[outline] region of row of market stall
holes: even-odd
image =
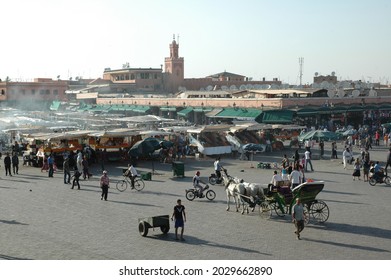
[[[78,130],[63,132],[41,131],[30,132],[25,129],[17,128],[5,130],[6,133],[17,134],[19,139],[12,138],[12,143],[17,142],[25,154],[44,155],[53,154],[59,156],[85,150],[87,147],[94,152],[104,153],[109,161],[123,160],[132,157],[148,157],[158,149],[174,149],[174,155],[180,149],[183,154],[197,153],[205,155],[213,155],[228,154],[235,152],[257,151],[262,152],[272,149],[274,144],[279,141],[278,135],[295,137],[303,127],[284,125],[265,125],[254,123],[231,125],[210,125],[198,127],[174,126],[164,127],[157,130],[143,130],[146,128],[117,128],[109,130]],[[148,145],[141,144],[149,139],[156,139],[160,146],[153,142],[153,150],[149,149]]]

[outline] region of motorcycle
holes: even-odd
[[[391,177],[386,174],[379,174],[375,179],[374,173],[371,172],[370,174],[369,181],[368,181],[371,186],[375,186],[376,184],[380,184],[384,183],[388,186],[391,186]]]
[[[219,177],[217,177],[216,173],[211,173],[211,174],[208,179],[209,183],[212,185],[218,184],[222,184],[223,183],[223,179],[222,175],[219,179]],[[227,170],[226,169],[222,169],[222,170],[228,178]]]
[[[209,189],[209,187],[210,186],[206,185],[203,190],[203,192],[201,195],[198,188],[194,188],[185,190],[186,192],[186,198],[190,201],[194,200],[196,197],[201,198],[205,197],[209,200],[211,200],[215,199],[216,195],[216,194],[213,190]]]

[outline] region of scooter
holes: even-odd
[[[223,183],[223,179],[222,175],[219,179],[216,174],[217,173],[211,173],[211,174],[208,179],[209,183],[212,185],[218,184],[222,184]],[[222,170],[228,178],[227,170],[226,169],[222,169]]]
[[[384,183],[388,186],[391,186],[391,177],[390,177],[386,174],[379,174],[375,179],[374,173],[370,172],[369,181],[368,181],[371,186],[375,186],[376,184],[380,184]]]
[[[205,197],[209,200],[211,200],[215,199],[216,195],[216,194],[213,190],[209,189],[209,187],[210,186],[206,185],[203,190],[203,192],[201,195],[198,188],[194,188],[185,190],[186,192],[186,198],[190,201],[194,200],[197,196],[197,198],[201,198]]]

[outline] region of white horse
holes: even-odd
[[[245,206],[245,202],[242,197],[245,193],[245,189],[244,184],[236,181],[232,177],[225,186],[225,188],[227,196],[227,209],[225,210],[229,211],[230,207],[230,203],[231,197],[233,198],[236,208],[236,212],[238,212],[240,207],[240,203],[242,203],[243,207],[242,214],[244,213]]]
[[[261,185],[257,183],[253,183],[243,182],[243,184],[245,188],[245,194],[244,198],[250,199],[244,201],[252,208],[252,212],[254,212],[255,206],[255,201],[257,200],[261,200],[261,201],[265,200],[265,198],[262,186]],[[247,209],[247,214],[248,212],[248,207]]]

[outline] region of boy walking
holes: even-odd
[[[177,204],[174,208],[174,211],[171,218],[172,221],[175,217],[175,232],[176,240],[179,240],[178,235],[178,228],[181,227],[180,240],[184,241],[183,235],[184,229],[184,222],[186,222],[186,220],[185,207],[181,204],[181,200],[179,199],[177,200]]]

